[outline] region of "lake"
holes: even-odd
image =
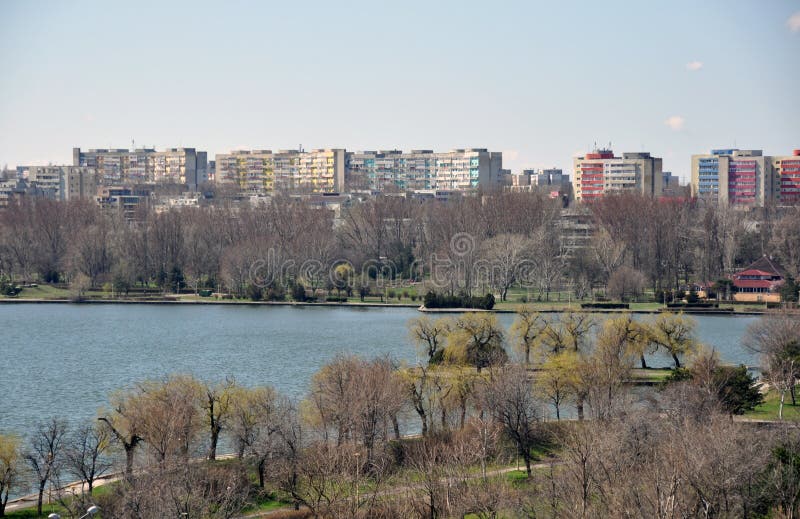
[[[420,313],[411,308],[311,307],[215,305],[136,305],[4,304],[0,306],[2,371],[0,375],[0,393],[5,397],[0,409],[0,431],[27,434],[37,420],[57,415],[74,422],[94,417],[98,408],[106,404],[110,392],[142,380],[172,373],[190,373],[204,380],[220,380],[230,375],[243,385],[270,384],[292,397],[302,397],[314,372],[341,351],[369,357],[388,355],[398,361],[417,363],[417,353],[408,338],[406,322]],[[759,360],[739,344],[746,329],[757,317],[697,316],[699,340],[718,350],[724,362],[754,365]],[[669,366],[669,358],[657,355],[649,359],[650,365]],[[500,321],[508,328],[515,316],[500,313]]]

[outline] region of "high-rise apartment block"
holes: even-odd
[[[28,182],[33,186],[41,189],[44,196],[57,200],[91,199],[95,196],[97,187],[97,177],[95,168],[70,166],[31,166],[28,170]]]
[[[313,151],[281,150],[275,153],[269,150],[236,151],[226,154],[217,154],[215,162],[215,181],[233,183],[253,194],[286,191],[321,193],[360,190],[382,191],[395,189],[408,190],[463,190],[496,184],[502,167],[502,155],[485,149],[459,149],[437,154],[431,150],[414,150],[407,152],[392,150],[349,152],[342,149],[318,149]]]
[[[574,158],[573,192],[576,200],[581,201],[591,201],[611,192],[631,191],[650,196],[660,196],[663,184],[662,171],[662,158],[652,157],[648,152],[637,152],[623,153],[623,157],[616,157],[611,149],[597,149],[585,155]]]
[[[159,183],[182,184],[194,190],[207,179],[207,153],[190,148],[172,148],[160,151],[151,148],[127,149],[92,149],[82,152],[80,148],[73,148],[73,166],[82,166],[94,168],[98,174],[98,180],[106,185],[125,184],[154,184]]]
[[[800,203],[800,149],[796,149],[791,156],[775,156],[770,158],[774,173],[774,188],[773,193],[779,204],[795,204]]]
[[[764,156],[762,150],[716,149],[707,154],[692,155],[691,174],[691,186],[692,196],[708,201],[745,207],[761,207],[769,203],[788,204],[800,203],[800,150],[795,150],[791,156]]]
[[[269,150],[240,150],[225,154],[217,154],[215,161],[215,182],[236,184],[243,190],[251,194],[271,193],[276,191],[317,193],[334,192],[343,190],[345,181],[345,151],[341,149],[318,149],[308,152],[297,150],[280,150],[276,152]]]

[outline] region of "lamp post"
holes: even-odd
[[[87,510],[85,514],[78,519],[85,519],[98,513],[100,508],[95,505],[91,505]],[[48,519],[61,519],[60,515],[56,513],[52,513],[48,515]]]

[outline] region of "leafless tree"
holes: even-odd
[[[113,461],[110,455],[111,435],[107,428],[99,424],[87,424],[77,428],[73,433],[67,437],[64,453],[66,467],[72,474],[80,479],[86,486],[88,493],[93,491],[95,481],[106,473],[113,466]]]
[[[525,369],[515,365],[509,365],[499,372],[485,388],[482,397],[483,408],[489,411],[502,427],[504,434],[508,436],[515,445],[519,456],[523,459],[528,476],[531,477],[531,451],[535,444],[542,439],[541,416],[541,403],[535,397],[531,382]]]
[[[48,482],[52,480],[56,472],[60,470],[63,456],[64,439],[67,432],[67,426],[64,420],[57,418],[52,418],[38,424],[35,432],[29,441],[29,447],[24,456],[34,475],[38,492],[37,503],[37,515],[42,515],[43,496]]]

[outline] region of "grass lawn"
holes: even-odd
[[[58,288],[54,286],[45,284],[40,284],[36,287],[28,288],[23,288],[22,292],[17,296],[12,299],[66,299],[69,295],[69,291],[66,289]]]
[[[765,420],[778,420],[778,414],[780,395],[775,391],[770,391],[766,396],[764,403],[758,406],[753,410],[744,414],[745,418]],[[800,405],[795,406],[791,405],[791,396],[787,393],[785,399],[783,410],[783,419],[789,421],[800,421]]]

